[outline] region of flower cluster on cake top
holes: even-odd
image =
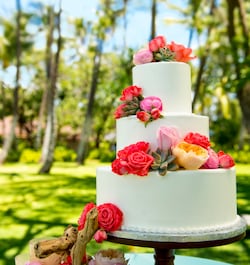
[[[140,176],[146,176],[151,171],[158,171],[160,175],[165,175],[168,171],[172,171],[180,169],[192,170],[203,169],[232,168],[235,164],[233,158],[228,154],[224,153],[223,151],[215,152],[211,147],[211,143],[207,137],[198,133],[191,132],[182,137],[176,127],[161,126],[157,132],[157,146],[156,150],[151,150],[150,143],[142,141],[128,146],[118,152],[117,157],[112,163],[112,171],[117,174],[120,175],[134,174]]]
[[[186,47],[181,44],[178,44],[173,41],[171,43],[167,43],[165,37],[163,36],[157,36],[157,37],[153,39],[148,43],[147,47],[144,48],[135,53],[133,57],[133,63],[136,65],[154,62],[158,62],[163,61],[168,62],[172,61],[181,62],[187,62],[197,57],[191,56],[192,52],[192,49]]]
[[[155,96],[153,96],[143,97],[142,92],[143,91],[141,87],[135,86],[129,86],[123,90],[120,99],[122,102],[117,108],[115,111],[115,119],[117,119],[128,116],[132,115],[136,115],[138,119],[144,123],[146,125],[150,122],[157,119],[162,117],[161,110],[162,112],[162,102],[160,98]]]

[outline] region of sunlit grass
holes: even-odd
[[[61,235],[68,224],[76,225],[80,214],[85,204],[91,201],[95,201],[96,190],[95,181],[95,177],[96,167],[101,164],[97,161],[87,161],[86,166],[80,166],[74,163],[56,163],[53,167],[49,175],[38,175],[39,165],[11,164],[5,165],[0,167],[0,216],[1,220],[0,233],[0,265],[14,265],[14,257],[18,254],[28,252],[28,244],[31,239],[57,236]],[[224,261],[236,265],[246,265],[250,264],[250,239],[247,238],[243,240],[229,245],[212,248],[196,249],[176,250],[177,254],[189,255]],[[250,208],[249,204],[250,198],[250,166],[246,165],[238,165],[237,170],[238,210],[240,214],[250,214]],[[127,252],[152,252],[152,249],[114,244],[107,242],[101,245],[91,242],[88,246],[88,254],[94,254],[100,247],[104,248],[108,247],[119,248]]]

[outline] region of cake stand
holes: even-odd
[[[146,233],[130,231],[118,231],[108,234],[108,241],[115,243],[144,247],[154,248],[155,253],[154,255],[155,265],[174,265],[174,255],[175,249],[196,248],[201,248],[217,246],[229,244],[240,240],[245,237],[246,229],[246,223],[240,216],[235,224],[229,227],[212,231],[192,233],[188,233],[182,232],[168,234],[152,233]]]

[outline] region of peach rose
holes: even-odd
[[[179,142],[172,150],[174,156],[175,154],[177,163],[182,167],[189,170],[195,170],[200,168],[207,160],[209,156],[208,155],[208,151],[200,146],[183,142]]]

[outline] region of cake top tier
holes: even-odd
[[[160,117],[165,113],[184,114],[191,114],[192,110],[191,105],[192,100],[191,95],[191,77],[190,66],[186,63],[195,57],[191,55],[193,50],[180,44],[176,44],[175,42],[167,43],[165,38],[162,36],[158,36],[149,42],[145,47],[134,54],[133,61],[135,65],[132,71],[133,81],[133,85],[124,89],[122,92],[120,97],[121,103],[118,107],[115,113],[115,119],[119,118],[134,115],[146,124]]]
[[[173,62],[157,62],[155,63],[149,63],[135,66],[132,71],[133,71],[133,84],[142,88],[142,93],[144,97],[156,96],[161,99],[162,105],[162,111],[166,113],[182,113],[191,114],[191,78],[190,67],[187,63]]]

